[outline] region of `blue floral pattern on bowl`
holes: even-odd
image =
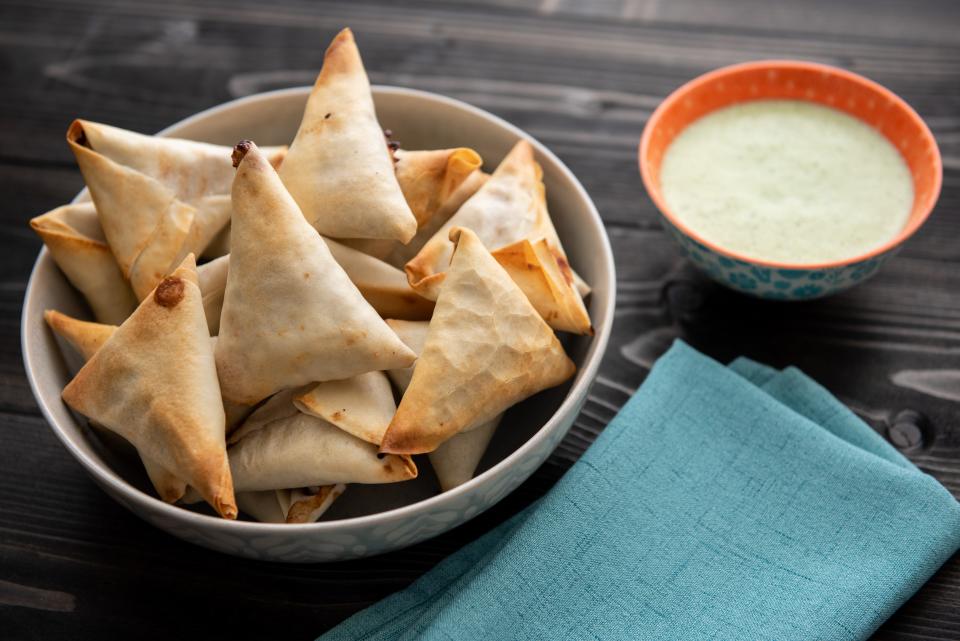
[[[867,279],[875,274],[883,263],[896,252],[897,248],[865,260],[843,266],[818,269],[780,269],[752,263],[720,254],[686,235],[661,215],[661,221],[671,237],[679,244],[680,252],[711,278],[723,285],[746,294],[766,299],[795,301],[815,299],[839,292]]]

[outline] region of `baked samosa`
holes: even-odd
[[[137,301],[129,284],[121,271],[101,229],[94,204],[89,201],[59,207],[31,220],[30,226],[42,239],[58,266],[73,286],[82,293],[99,322],[116,325],[121,323],[136,309]]]
[[[580,334],[594,334],[588,312],[578,291],[571,270],[562,270],[545,237],[533,241],[525,239],[493,251],[492,255],[520,287],[533,305],[550,326],[556,330]]]
[[[75,410],[123,437],[134,445],[145,460],[149,459],[193,487],[225,518],[235,518],[237,513],[225,447],[224,416],[212,348],[203,311],[193,255],[189,255],[170,277],[166,277],[100,348],[65,388],[62,395],[66,403]]]
[[[256,429],[247,429],[246,423],[236,434],[240,436],[228,451],[235,486],[238,492],[321,486],[343,483],[386,483],[408,480],[416,477],[417,469],[411,457],[394,455],[379,456],[376,445],[365,442],[319,418],[305,414],[294,408],[288,396],[283,407],[274,407],[269,410],[272,416],[284,415],[268,421],[259,421],[259,408],[249,419],[260,423]]]
[[[389,380],[383,372],[376,371],[366,373],[344,380],[323,382],[294,397],[293,403],[300,411],[322,419],[367,442],[379,446],[397,408]]]
[[[427,223],[471,173],[479,169],[482,164],[482,159],[474,150],[467,148],[453,148],[436,150],[398,150],[393,153],[396,160],[395,170],[401,190],[420,227]]]
[[[416,356],[400,341],[368,303],[331,254],[323,239],[311,228],[264,155],[252,142],[244,141],[237,145],[235,156],[238,167],[233,189],[232,249],[216,350],[218,372],[225,399],[241,405],[252,405],[279,390],[315,382],[344,379],[366,372],[408,366]]]
[[[540,316],[522,291],[490,254],[475,233],[468,229],[456,228],[451,233],[455,251],[431,321],[423,351],[417,361],[410,384],[386,433],[380,450],[387,453],[410,454],[432,452],[443,442],[464,429],[490,420],[513,405],[539,391],[562,383],[574,373],[575,367],[551,329]]]
[[[141,300],[151,291],[158,281],[188,253],[200,250],[200,237],[209,232],[211,237],[220,229],[206,226],[197,217],[197,209],[176,198],[172,191],[156,180],[135,170],[122,166],[79,142],[85,139],[75,123],[68,133],[68,141],[73,150],[95,205],[104,234],[123,274],[130,282],[135,294]]]
[[[544,238],[557,263],[557,268],[565,275],[564,282],[571,282],[573,278],[570,267],[549,215],[547,208],[541,168],[535,161],[532,147],[526,140],[520,140],[503,160],[486,183],[436,232],[413,259],[405,265],[405,270],[413,288],[426,298],[436,299],[454,247],[449,239],[450,231],[457,226],[473,230],[487,248],[492,251],[524,239],[535,241]],[[569,287],[570,292],[564,292],[565,296],[580,297],[575,288]]]
[[[96,207],[104,234],[124,276],[129,280],[135,294],[140,300],[189,253],[200,254],[230,220],[231,212],[228,191],[232,177],[229,148],[190,141],[147,136],[88,121],[74,120],[67,133],[67,141],[75,156]]]
[[[50,328],[59,336],[68,342],[87,362],[113,334],[116,330],[117,326],[79,320],[53,310],[45,310],[44,318]],[[162,500],[172,503],[180,499],[186,491],[186,484],[153,460],[140,454],[140,457],[148,477]],[[100,430],[105,429],[94,421],[90,421],[90,425]]]
[[[275,490],[247,492],[239,492],[236,496],[240,510],[261,522],[272,523],[309,523],[317,521],[320,517],[345,490],[345,485],[338,484],[313,488]]]
[[[234,175],[231,159],[232,147],[182,139],[147,135],[95,122],[77,119],[71,127],[75,141],[120,165],[155,179],[172,191],[179,200],[197,205],[207,196],[229,195]],[[286,147],[264,147],[263,151],[277,168],[287,151]]]
[[[394,170],[392,157],[376,115],[369,82],[351,31],[345,28],[333,40],[326,52],[322,68],[308,100],[301,125],[280,168],[280,177],[308,221],[323,235],[335,238],[370,238],[409,241],[416,232],[417,222],[401,191]]]
[[[479,425],[468,427],[445,441],[435,450],[427,454],[443,491],[451,489],[471,479],[504,414],[499,414],[492,419]],[[408,346],[418,355],[422,352],[429,329],[429,323],[388,319],[387,323]],[[392,370],[386,373],[402,393],[407,390],[416,363],[412,367],[399,370]]]

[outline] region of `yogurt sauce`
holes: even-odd
[[[853,258],[890,240],[905,226],[914,200],[913,185],[908,167],[894,146],[874,128],[840,111],[806,101],[786,100],[759,100],[726,107],[706,115],[685,128],[669,146],[662,161],[660,176],[662,194],[674,215],[695,232],[723,248],[755,259],[796,264],[812,264]]]

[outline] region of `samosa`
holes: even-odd
[[[183,139],[146,135],[95,122],[77,119],[71,127],[75,141],[118,164],[153,178],[171,190],[179,200],[195,205],[202,204],[202,199],[210,196],[229,195],[234,175],[231,159],[232,147]],[[284,146],[262,148],[275,168],[280,165],[287,150]]]
[[[42,239],[58,266],[73,286],[82,293],[99,322],[117,325],[123,322],[136,308],[137,301],[131,288],[120,269],[107,243],[93,202],[82,202],[59,207],[31,220],[30,226]]]
[[[470,426],[445,441],[435,450],[428,454],[442,490],[446,491],[464,483],[472,478],[504,414],[499,414],[490,420],[480,424]],[[424,321],[409,321],[388,319],[387,323],[408,346],[419,355],[423,350],[429,330],[429,323]],[[390,370],[387,374],[403,395],[406,391],[417,363],[411,367],[399,370]]]
[[[70,407],[130,441],[143,456],[195,488],[224,518],[236,518],[237,511],[225,448],[225,421],[213,352],[203,311],[194,258],[192,254],[143,301],[137,309],[94,354],[62,392],[63,399]]]
[[[380,451],[389,453],[410,454],[430,452],[463,429],[489,421],[513,405],[537,392],[564,382],[574,373],[575,367],[551,329],[541,317],[522,291],[490,254],[476,234],[469,229],[457,228],[450,232],[455,250],[445,283],[440,293],[423,350],[415,366],[410,384],[385,435]]]
[[[225,400],[250,406],[278,391],[310,383],[349,378],[365,372],[408,366],[416,356],[398,339],[361,294],[331,254],[323,239],[311,228],[264,155],[252,142],[244,141],[236,146],[235,159],[238,167],[233,189],[232,248],[216,349],[217,366]]]
[[[559,273],[560,278],[551,278],[549,297],[561,299],[558,306],[564,310],[578,310],[578,316],[572,326],[577,333],[590,333],[590,322],[575,283],[575,278],[547,210],[541,167],[536,163],[531,145],[526,140],[520,140],[503,160],[486,183],[443,225],[404,268],[414,289],[426,298],[436,299],[453,250],[449,235],[454,227],[472,229],[489,250],[494,251],[522,240],[529,240],[532,244],[544,239],[545,253],[539,256],[543,274]]]
[[[75,156],[96,207],[104,234],[124,276],[129,280],[136,296],[142,300],[164,276],[189,253],[199,255],[230,220],[231,212],[228,192],[231,179],[230,148],[192,141],[147,136],[101,124],[77,119],[72,123],[67,133],[67,141]],[[272,154],[282,155],[282,150],[273,149]]]
[[[262,522],[271,523],[309,523],[317,521],[320,517],[345,490],[345,484],[338,484],[310,488],[239,492],[236,496],[240,510]]]
[[[352,32],[346,28],[335,37],[326,52],[323,66],[308,100],[301,125],[280,168],[280,177],[308,221],[323,235],[335,238],[370,238],[409,241],[416,232],[417,222],[401,191],[394,171],[393,160],[377,118],[370,87]]]
[[[492,255],[524,292],[533,305],[550,326],[556,330],[580,334],[594,334],[589,315],[576,287],[572,272],[561,268],[546,239],[540,238],[533,242],[526,238],[493,251]]]
[[[363,374],[345,380],[322,382],[295,396],[292,401],[300,411],[322,419],[367,442],[379,446],[397,408],[389,380],[383,372],[376,371]]]
[[[247,422],[230,437],[229,459],[235,485],[238,492],[299,488],[352,483],[387,483],[407,480],[417,477],[417,468],[410,457],[399,455],[378,456],[377,446],[362,440],[317,417],[302,413],[293,404],[291,391],[285,391],[274,397],[251,415]]]

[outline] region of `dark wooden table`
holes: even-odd
[[[103,638],[307,639],[410,582],[445,556],[540,496],[563,474],[643,379],[651,363],[676,335],[721,360],[743,354],[781,366],[794,363],[814,376],[951,490],[960,496],[960,5],[953,0],[774,3],[758,0],[700,3],[693,0],[521,0],[516,2],[364,1],[345,3],[151,0],[147,2],[4,0],[0,4],[0,266],[0,639]],[[203,108],[252,92],[312,82],[329,38],[344,25],[355,29],[372,81],[442,92],[478,105],[524,128],[552,148],[582,180],[603,215],[618,259],[618,311],[610,349],[587,407],[562,445],[534,477],[494,509],[456,530],[407,550],[365,560],[325,565],[277,565],[240,560],[190,546],[148,526],[105,497],[57,442],[37,410],[25,379],[20,355],[19,316],[24,290],[39,243],[27,226],[28,218],[71,199],[82,183],[62,136],[75,115],[150,133]],[[711,285],[684,263],[664,235],[635,170],[635,146],[650,111],[678,84],[715,66],[766,57],[792,57],[837,64],[876,79],[907,99],[926,119],[940,142],[945,168],[943,195],[932,219],[878,277],[853,291],[823,301],[790,305],[755,302]],[[960,640],[960,563],[954,558],[876,634],[878,640]]]

